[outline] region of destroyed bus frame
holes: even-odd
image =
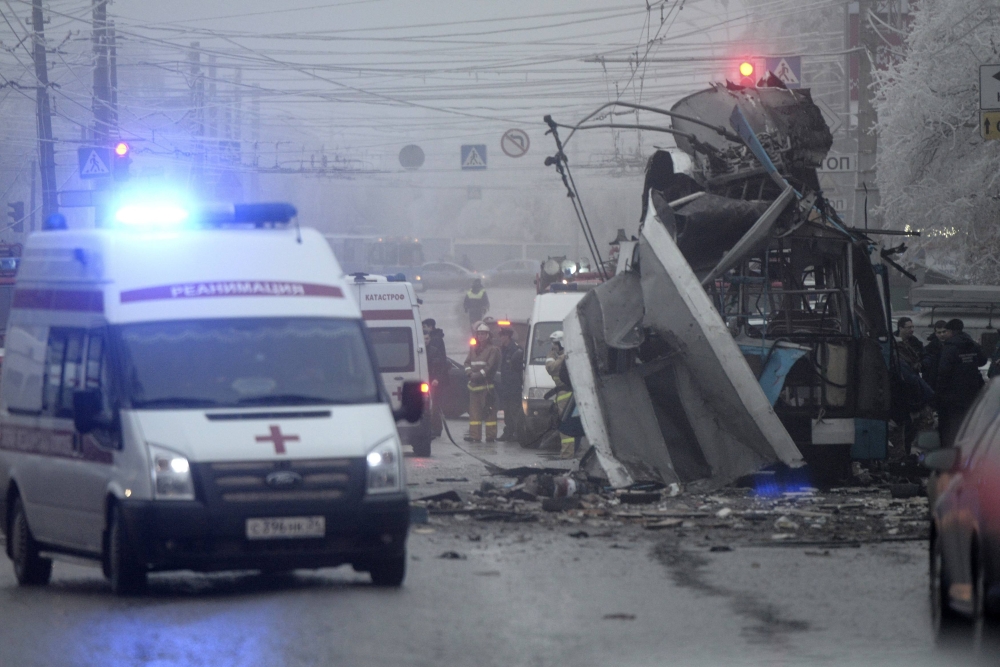
[[[668,202],[660,192],[652,191],[644,225],[663,224],[706,291],[781,422],[819,481],[842,479],[850,474],[850,460],[879,460],[887,458],[888,425],[899,366],[891,330],[891,306],[887,271],[893,250],[883,250],[867,231],[848,227],[822,196],[815,169],[832,145],[832,137],[807,90],[743,88],[729,84],[698,93],[678,102],[671,111],[623,103],[605,105],[574,126],[561,125],[547,118],[553,135],[559,127],[571,130],[566,143],[577,130],[603,128],[652,130],[670,133],[693,161],[693,177],[703,191]],[[640,109],[672,117],[672,127],[587,122],[612,105]],[[716,224],[728,225],[739,234],[727,245],[706,254],[696,241],[711,245],[719,234]],[[726,220],[728,206],[744,209],[739,225]],[[558,154],[551,160],[568,163],[557,137]],[[602,371],[592,360],[596,376]],[[733,131],[720,124],[727,119]]]

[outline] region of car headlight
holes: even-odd
[[[158,499],[175,500],[195,500],[194,486],[188,459],[181,455],[160,446],[147,443],[150,454],[152,479],[154,492],[154,496]]]
[[[403,488],[400,447],[394,436],[376,445],[366,456],[368,469],[367,490],[370,494],[378,493],[397,492]]]
[[[529,387],[527,395],[528,399],[544,399],[546,393],[550,390],[543,387]]]

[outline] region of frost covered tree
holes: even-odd
[[[929,263],[980,283],[1000,284],[1000,142],[983,140],[980,135],[978,78],[980,65],[1000,62],[1000,2],[996,0],[920,0],[908,38],[905,57],[878,74],[877,101],[879,144],[878,177],[884,219],[887,227],[920,229],[924,236],[909,243],[912,252],[922,247]]]

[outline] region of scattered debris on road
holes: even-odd
[[[582,529],[568,534],[576,539],[594,534],[583,527],[612,529],[624,526],[674,532],[681,536],[692,533],[703,535],[705,540],[726,544],[718,552],[744,545],[827,548],[883,541],[921,540],[927,537],[927,501],[920,484],[913,484],[920,494],[898,499],[898,484],[838,488],[822,491],[808,487],[786,492],[762,492],[758,489],[729,487],[708,493],[686,493],[672,497],[670,488],[640,491],[649,501],[641,505],[634,502],[635,490],[598,489],[589,482],[577,480],[578,486],[587,492],[567,497],[544,497],[526,493],[527,477],[504,487],[485,483],[481,490],[466,494],[451,492],[413,502],[416,507],[425,507],[433,523],[491,522],[517,523],[538,522],[544,526],[577,525]],[[554,493],[561,485],[544,475],[531,475],[533,487]]]

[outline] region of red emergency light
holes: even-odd
[[[510,326],[510,321],[505,320],[501,320],[497,322],[498,325],[502,327],[506,326]]]
[[[477,340],[475,337],[471,337],[469,342],[470,346],[476,346],[477,344]]]
[[[425,394],[429,393],[429,384],[427,383],[421,383],[421,387],[420,388],[422,393]]]

